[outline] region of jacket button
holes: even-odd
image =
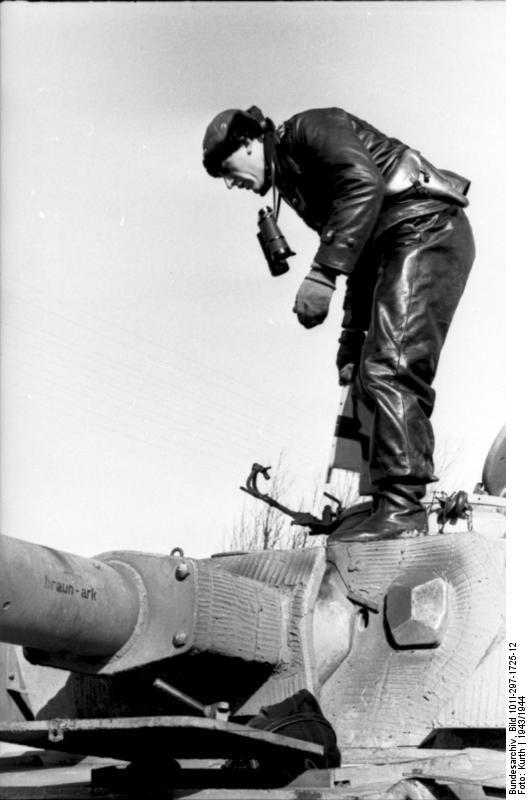
[[[294,198],[292,201],[292,205],[294,206],[298,206],[299,202],[297,198]]]
[[[349,237],[348,239],[347,237],[346,243],[348,247],[353,248],[355,247],[356,243],[355,239],[351,237]]]
[[[331,243],[333,241],[334,237],[334,230],[330,229],[323,234],[321,238],[322,238],[323,242],[327,243]]]

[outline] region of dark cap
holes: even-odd
[[[203,141],[203,164],[210,175],[217,178],[220,174],[221,163],[230,155],[237,150],[246,138],[256,138],[263,134],[266,127],[266,121],[258,108],[252,107],[246,111],[239,109],[230,109],[223,111],[216,115],[207,127]]]

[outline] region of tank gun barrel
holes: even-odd
[[[129,638],[135,627],[139,611],[138,592],[131,579],[113,566],[94,559],[79,556],[6,536],[0,536],[0,641],[53,652],[67,652],[73,650],[81,657],[106,658],[118,651]]]
[[[148,665],[188,653],[206,653],[274,666],[281,660],[285,627],[282,598],[278,590],[259,581],[225,571],[216,559],[187,559],[177,547],[179,554],[170,556],[120,550],[88,558],[0,535],[0,641],[23,646],[32,662],[88,673],[110,674]]]

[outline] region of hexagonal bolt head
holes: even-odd
[[[172,642],[173,642],[174,647],[181,647],[185,645],[187,640],[187,636],[185,632],[181,631],[174,634]]]
[[[448,584],[441,578],[435,578],[423,583],[409,585],[398,583],[393,584],[388,590],[386,598],[386,619],[395,644],[401,647],[425,646],[434,647],[440,644],[447,625],[448,615]]]
[[[184,580],[190,573],[189,565],[186,562],[182,561],[176,568],[175,572],[175,576],[177,580]]]

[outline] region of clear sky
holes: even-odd
[[[296,254],[287,276],[271,279],[256,240],[256,217],[263,200],[210,179],[200,164],[204,127],[219,109],[257,104],[277,122],[305,108],[338,105],[422,151],[435,164],[472,178],[470,215],[477,243],[477,260],[447,342],[436,383],[438,399],[434,419],[439,455],[452,463],[445,488],[472,490],[480,475],[487,449],[504,421],[504,3],[493,2],[16,3],[1,5],[2,129],[1,345],[2,533],[89,555],[113,548],[166,552],[178,544],[190,555],[202,556],[219,549],[246,502],[239,488],[254,461],[275,465],[283,451],[295,478],[294,497],[309,496],[326,469],[340,391],[334,364],[343,286],[333,301],[332,313],[323,326],[306,332],[291,312],[294,296],[317,248],[317,237],[286,207],[281,212],[281,226]]]

